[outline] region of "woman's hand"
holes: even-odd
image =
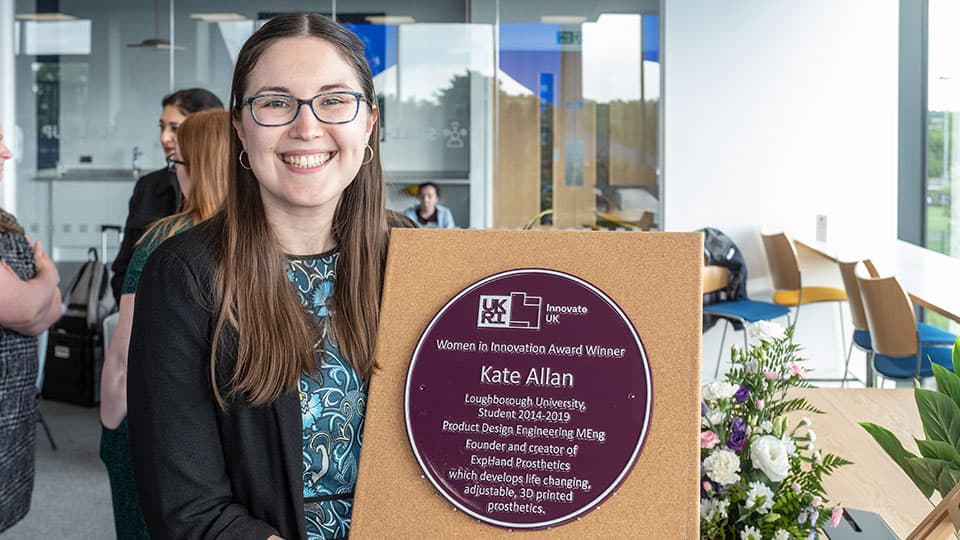
[[[43,250],[40,241],[33,244],[34,255],[37,272],[35,279],[43,279],[53,283],[55,285],[59,285],[60,277],[58,271],[53,261]]]

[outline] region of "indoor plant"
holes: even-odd
[[[786,330],[777,324],[761,322],[751,327],[751,334],[759,342],[748,350],[735,346],[731,353],[732,366],[723,379],[705,385],[702,390],[701,439],[701,538],[746,540],[803,538],[814,537],[827,523],[835,527],[842,517],[843,507],[828,504],[821,480],[824,475],[849,462],[833,454],[824,454],[816,448],[816,436],[809,418],[787,417],[790,412],[822,413],[802,398],[787,395],[791,388],[809,387],[801,359],[796,355],[799,347],[791,343],[792,327]]]

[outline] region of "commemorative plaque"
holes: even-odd
[[[647,436],[653,400],[651,370],[639,335],[623,310],[599,288],[571,274],[546,269],[525,269],[502,272],[478,281],[455,295],[432,319],[418,341],[408,368],[404,397],[406,429],[411,448],[426,477],[443,497],[456,507],[483,522],[512,529],[535,529],[557,526],[590,512],[617,490],[637,460]]]

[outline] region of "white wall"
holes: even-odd
[[[14,90],[15,86],[15,62],[13,33],[5,30],[13,27],[14,11],[12,3],[2,2],[0,6],[0,126],[7,144],[16,155],[18,151],[18,145],[15,118]],[[16,214],[16,170],[14,160],[10,160],[3,172],[3,180],[0,184],[0,208],[4,208],[9,212]]]
[[[664,229],[679,232],[712,225],[728,233],[744,252],[750,273],[749,294],[758,299],[770,298],[770,281],[758,229],[762,223],[798,236],[814,237],[816,214],[828,215],[828,238],[844,231],[895,238],[897,225],[898,4],[897,0],[727,0],[667,0],[664,15]],[[827,332],[838,310],[815,306],[802,317],[798,337],[824,314]],[[711,350],[705,344],[703,365],[712,367]],[[810,350],[810,354],[831,354],[840,351]]]

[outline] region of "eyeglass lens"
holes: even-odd
[[[292,122],[298,115],[300,108],[300,104],[296,97],[282,95],[264,95],[258,96],[251,100],[251,109],[255,120],[259,123],[266,125],[282,125]],[[356,117],[359,109],[360,96],[350,93],[335,92],[318,95],[312,100],[311,105],[314,113],[319,120],[326,123],[348,123]]]

